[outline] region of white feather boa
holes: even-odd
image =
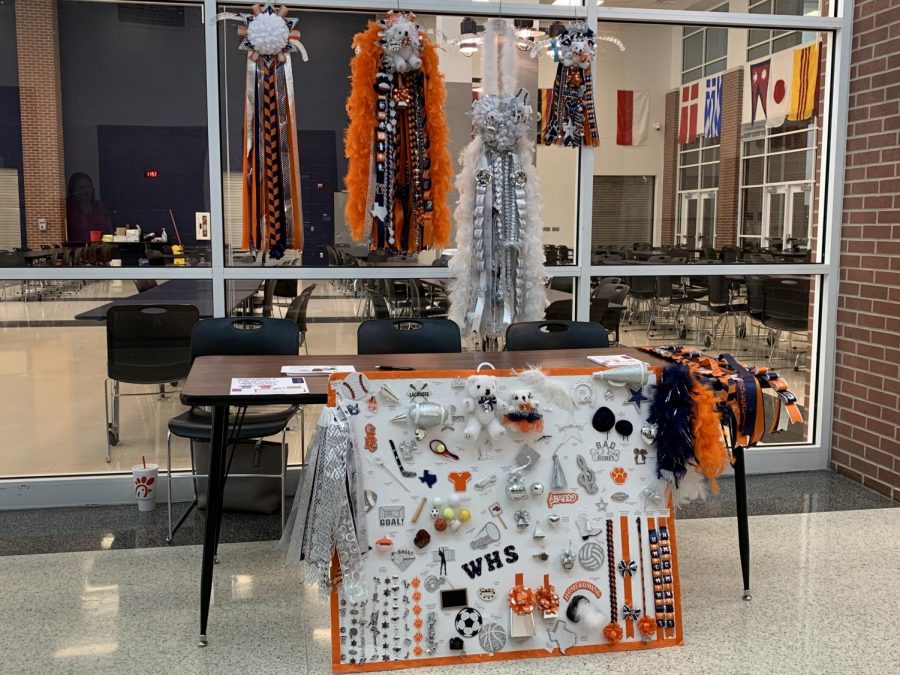
[[[471,317],[467,316],[472,299],[479,291],[479,270],[475,270],[474,231],[477,168],[485,162],[486,145],[480,136],[476,136],[461,154],[460,161],[462,166],[455,183],[459,198],[454,214],[456,229],[456,253],[449,263],[454,279],[450,288],[450,318],[458,324],[465,339],[470,339],[479,327],[471,325]],[[546,277],[542,239],[543,223],[541,216],[543,204],[534,158],[535,149],[529,126],[517,142],[514,151],[526,179],[524,188],[527,207],[520,245],[518,274],[524,278],[525,303],[521,312],[511,317],[514,322],[542,320],[548,303],[545,288]],[[484,96],[515,96],[517,85],[517,48],[513,27],[500,19],[488,22],[484,39],[482,81]],[[503,34],[502,45],[499,39],[501,30]]]

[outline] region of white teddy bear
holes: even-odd
[[[422,65],[420,54],[422,47],[419,31],[420,27],[403,14],[389,16],[383,31],[383,42],[386,55],[393,65],[395,71],[402,73],[420,69]]]
[[[464,430],[464,435],[467,440],[472,440],[478,437],[482,429],[486,428],[490,439],[495,441],[505,434],[505,430],[497,415],[507,410],[507,405],[497,398],[497,380],[494,376],[477,374],[468,377],[466,387],[469,398],[464,399],[464,410],[470,416]]]

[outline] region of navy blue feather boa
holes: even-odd
[[[693,403],[691,396],[693,382],[689,369],[682,365],[673,365],[664,369],[661,381],[657,386],[650,408],[650,421],[658,426],[656,441],[657,447],[657,472],[659,478],[668,478],[670,473],[677,487],[680,480],[686,474],[688,463],[694,461],[692,425]]]

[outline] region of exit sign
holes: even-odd
[[[159,177],[159,171],[154,169],[149,169],[151,170],[145,170],[144,172],[145,178],[150,179],[155,179]]]

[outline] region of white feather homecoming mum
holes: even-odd
[[[541,240],[542,227],[540,191],[533,162],[534,146],[531,136],[532,110],[527,100],[527,93],[517,88],[516,41],[514,29],[503,20],[495,19],[488,23],[484,36],[482,96],[471,105],[475,137],[462,154],[462,169],[456,181],[460,201],[455,212],[457,252],[449,263],[455,277],[450,294],[450,316],[460,327],[463,336],[482,341],[503,336],[509,323],[543,319],[546,305],[544,258]]]

